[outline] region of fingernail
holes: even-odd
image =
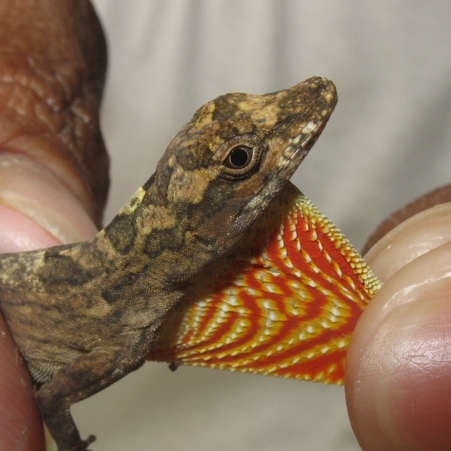
[[[86,211],[78,200],[50,171],[23,155],[3,152],[0,155],[0,202],[3,206],[2,211],[2,226],[0,226],[0,247],[3,243],[3,251],[10,251],[23,245],[22,250],[30,250],[30,246],[46,247],[52,245],[84,240],[93,236],[97,230]],[[11,224],[5,220],[12,220]]]

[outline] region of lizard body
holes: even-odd
[[[91,241],[25,253],[0,255],[0,307],[27,364],[34,382],[38,385],[37,398],[42,415],[60,451],[85,450],[94,437],[82,441],[70,413],[70,406],[106,387],[142,365],[158,338],[158,331],[169,313],[183,298],[191,283],[216,261],[233,250],[259,216],[281,190],[321,133],[337,101],[335,88],[329,80],[315,77],[284,91],[265,95],[229,94],[203,105],[171,141],[154,174],[112,221]]]

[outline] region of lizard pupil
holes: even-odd
[[[228,159],[228,167],[235,169],[241,169],[247,166],[251,162],[253,153],[253,148],[241,145],[234,148],[230,153]]]

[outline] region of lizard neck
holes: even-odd
[[[116,216],[107,227],[100,231],[91,244],[97,251],[92,255],[100,255],[130,280],[130,274],[135,274],[147,284],[165,290],[172,289],[173,284],[180,284],[187,281],[211,261],[216,258],[216,252],[208,248],[194,231],[202,229],[201,223],[204,218],[197,217],[189,203],[174,205],[167,201],[167,196],[161,184],[154,175],[143,187],[138,190],[129,202]]]

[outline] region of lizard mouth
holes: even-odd
[[[306,125],[298,135],[293,138],[289,140],[289,145],[285,149],[282,155],[287,163],[292,159],[296,159],[299,153],[300,152],[304,154],[301,158],[303,158],[313,146],[316,141],[321,134],[325,127],[329,118],[329,115],[318,123],[311,121]],[[300,163],[301,161],[297,162]]]
[[[309,150],[314,144],[324,129],[327,123],[329,118],[332,111],[330,111],[329,115],[318,123],[315,127],[313,124],[312,133],[305,137],[305,138],[301,143],[301,148]],[[306,128],[311,127],[310,122],[309,122],[305,128],[304,126],[303,133]]]
[[[290,178],[318,139],[324,129],[333,110],[334,104],[329,113],[319,122],[315,125],[310,122],[303,128],[303,132],[307,127],[311,127],[311,132],[306,135],[302,132],[290,141],[291,142],[285,149],[281,156],[279,156],[277,163],[277,169],[272,178],[275,182],[280,181],[281,185]]]
[[[314,77],[301,84],[311,89],[310,108],[306,108],[308,112],[293,114],[293,122],[287,130],[281,131],[276,138],[279,142],[279,145],[284,145],[284,149],[276,161],[275,170],[272,177],[276,182],[277,178],[282,184],[284,180],[288,180],[303,160],[309,151],[314,145],[324,129],[337,103],[337,98],[336,89],[333,83],[325,78]],[[293,136],[289,136],[289,128],[298,129]],[[297,118],[299,120],[297,128],[295,124]]]

